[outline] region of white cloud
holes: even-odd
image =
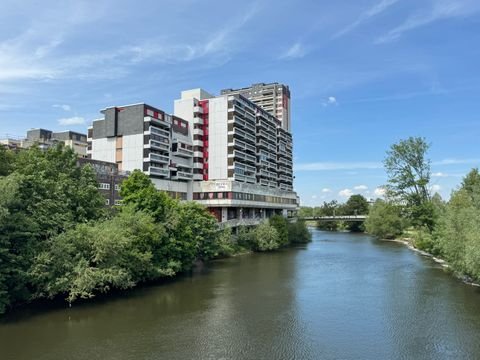
[[[64,118],[58,120],[59,125],[65,126],[76,125],[81,125],[85,124],[85,119],[82,117],[74,116],[76,117]]]
[[[440,20],[444,20],[452,18],[457,18],[466,17],[480,11],[480,3],[476,0],[459,0],[455,1],[449,0],[437,0],[432,2],[432,7],[426,11],[422,9],[418,11],[409,17],[400,25],[390,31],[385,35],[378,38],[375,42],[378,43],[387,43],[399,39],[404,33],[420,27],[426,26],[432,23]]]
[[[65,111],[71,111],[71,106],[66,104],[60,105],[61,104],[56,104],[51,106],[55,108],[60,108],[64,110]]]
[[[332,191],[332,190],[328,188],[324,188],[320,191],[322,191],[322,193],[331,193]]]
[[[372,162],[355,162],[347,163],[349,162],[344,163],[338,162],[340,163],[328,162],[316,162],[314,163],[307,163],[299,164],[295,166],[295,171],[322,171],[341,170],[364,169],[379,169],[383,168],[382,163]]]
[[[338,195],[342,197],[348,198],[349,197],[353,195],[353,193],[351,189],[344,189],[340,191],[339,191]]]
[[[449,175],[445,173],[439,172],[435,172],[437,173],[432,173],[431,176],[434,177],[448,177]]]
[[[364,185],[358,185],[354,187],[354,190],[363,191],[364,191],[368,190],[368,186]]]
[[[378,197],[382,197],[385,196],[386,192],[385,188],[379,187],[378,187],[374,190],[374,194]]]
[[[432,162],[433,165],[447,165],[466,164],[478,164],[480,163],[480,159],[442,159],[444,160],[436,161]]]
[[[288,59],[286,60],[293,59],[302,58],[307,54],[307,50],[301,42],[296,42],[280,56],[280,59]]]
[[[438,192],[443,188],[440,185],[436,184],[435,184],[431,187],[431,191],[434,193]]]
[[[371,18],[381,14],[400,0],[382,0],[371,8],[361,14],[357,19],[357,20],[347,26],[335,34],[332,38],[337,38],[342,36],[350,32],[359,26],[367,21]]]
[[[336,97],[332,96],[328,96],[322,103],[322,106],[326,107],[329,106],[338,105],[338,101],[337,101]]]

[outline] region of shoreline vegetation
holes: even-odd
[[[17,153],[0,146],[0,315],[16,306],[38,301],[65,299],[70,306],[75,301],[92,299],[98,295],[126,289],[187,273],[192,270],[196,262],[228,257],[252,251],[260,252],[271,251],[297,243],[305,243],[311,241],[311,236],[303,221],[291,223],[277,214],[254,228],[239,228],[235,235],[230,229],[220,230],[216,220],[205,208],[194,202],[181,202],[156,189],[149,177],[140,171],[134,171],[121,185],[122,205],[106,210],[93,169],[89,166],[77,167],[77,158],[73,150],[60,145],[43,152],[35,147]]]
[[[385,194],[383,199],[378,199],[362,213],[359,207],[361,195],[357,195],[355,213],[369,216],[363,226],[359,226],[355,231],[364,231],[380,239],[402,242],[413,250],[430,257],[444,268],[466,283],[476,285],[480,284],[480,174],[478,168],[472,169],[463,179],[459,186],[452,192],[449,201],[444,201],[439,194],[432,191],[430,161],[426,156],[430,146],[424,138],[410,137],[391,146],[386,155],[384,166],[389,182],[384,186]],[[335,200],[317,208],[302,208],[300,212],[301,216],[321,215],[348,215],[347,209],[353,210],[347,206],[350,200],[345,204],[338,204]],[[355,232],[348,223],[341,224],[333,223],[318,223],[318,227],[327,230],[347,229]]]

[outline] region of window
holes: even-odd
[[[105,199],[105,205],[108,206],[110,205],[110,199]]]
[[[99,185],[99,189],[104,190],[110,190],[110,184],[108,183],[100,183]]]
[[[117,199],[114,203],[115,203],[115,206],[121,206],[122,204],[122,200]]]
[[[115,184],[115,189],[116,191],[120,191],[120,185],[119,184]]]

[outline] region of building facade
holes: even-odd
[[[143,103],[116,107],[112,107],[102,110],[104,118],[93,121],[93,125],[88,130],[88,157],[94,160],[115,163],[120,171],[132,171],[136,169],[140,169],[150,176],[157,188],[168,192],[171,196],[184,200],[192,200],[193,160],[193,147],[191,136],[190,123],[178,117],[170,115],[159,109]]]
[[[88,135],[72,131],[54,132],[50,130],[38,128],[40,129],[32,129],[27,131],[27,137],[22,142],[22,146],[20,147],[28,148],[36,144],[40,149],[45,150],[59,143],[64,143],[68,147],[72,148],[79,157],[86,157],[87,153],[87,136]]]
[[[219,222],[227,222],[249,220],[261,220],[274,214],[293,215],[299,206],[293,187],[292,156],[292,138],[290,132],[282,127],[282,123],[267,111],[240,94],[230,94],[215,96],[201,89],[182,91],[180,99],[174,101],[174,115],[170,115],[161,110],[146,104],[138,104],[102,109],[104,117],[94,121],[88,132],[88,156],[94,160],[115,163],[121,171],[140,169],[150,176],[156,187],[181,200],[193,200],[206,206]]]
[[[290,103],[290,91],[288,86],[276,82],[267,84],[263,83],[252,84],[252,85],[248,87],[236,89],[225,89],[221,91],[221,95],[232,94],[238,94],[242,95],[275,117],[281,122],[282,128],[290,132],[291,130]]]

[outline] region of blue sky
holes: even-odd
[[[198,0],[120,1],[107,0],[85,1],[33,1],[1,0],[0,5],[0,138],[7,134],[22,135],[31,127],[85,131],[88,124],[107,106],[146,102],[170,112],[181,90],[198,87],[217,93],[224,88],[248,86],[252,83],[278,81],[289,85],[292,93],[292,114],[296,187],[304,205],[315,205],[331,199],[345,200],[350,194],[360,193],[372,198],[386,179],[381,163],[390,144],[409,136],[424,136],[431,144],[432,186],[446,198],[468,170],[480,163],[480,0],[406,0],[306,1],[246,0],[242,2]]]

